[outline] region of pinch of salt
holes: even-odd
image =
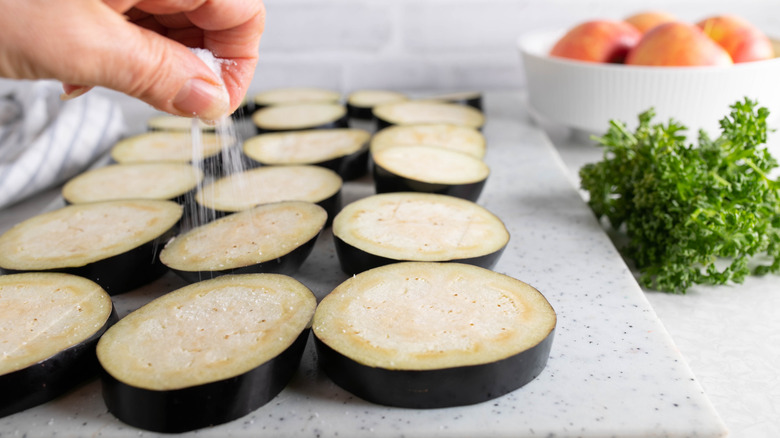
[[[222,59],[216,57],[210,50],[201,48],[190,48],[191,52],[197,56],[203,62],[218,76],[224,85],[224,81],[222,77],[222,66],[226,61]]]

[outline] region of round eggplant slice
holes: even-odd
[[[481,160],[471,155],[435,146],[399,146],[386,148],[372,155],[374,180],[377,193],[396,192],[419,192],[436,193],[454,196],[472,201],[477,200],[490,173],[489,167]]]
[[[268,106],[257,111],[252,115],[252,119],[257,129],[258,133],[317,129],[348,128],[348,121],[346,108],[342,105],[334,103],[302,103],[300,104],[291,104]]]
[[[172,115],[166,114],[151,117],[147,122],[147,128],[151,131],[180,131],[191,132],[193,125],[193,118]],[[216,130],[216,125],[210,125],[198,119],[197,123],[200,130],[204,132],[212,132]]]
[[[336,288],[320,302],[314,316],[313,331],[320,366],[337,385],[365,400],[378,404],[408,408],[440,408],[474,404],[493,399],[518,389],[538,376],[543,370],[549,357],[556,321],[555,311],[542,294],[529,285],[511,277],[478,267],[453,263],[409,262],[379,267],[350,278]]]
[[[359,90],[353,92],[348,95],[346,103],[349,117],[362,120],[372,120],[374,116],[372,111],[374,107],[383,104],[405,101],[410,99],[404,94],[399,92],[386,90]]]
[[[227,150],[238,145],[236,139],[207,132],[201,134],[202,149],[194,148],[191,132],[161,131],[155,131],[129,137],[117,143],[111,150],[111,156],[114,161],[121,164],[143,162],[177,162],[190,163],[210,174],[216,174],[222,167],[223,155],[228,155]]]
[[[291,200],[311,202],[320,205],[327,211],[330,219],[340,210],[342,179],[333,171],[320,166],[306,165],[292,165],[290,166],[265,166],[227,176],[201,188],[196,194],[195,198],[198,205],[215,213],[219,216],[244,210],[263,204]]]
[[[397,192],[373,195],[346,205],[333,221],[333,233],[337,254],[343,271],[351,275],[379,266],[401,261],[458,262],[471,264],[487,268],[493,267],[500,257],[510,238],[509,232],[499,218],[476,203],[463,199],[445,195],[422,193]]]
[[[429,124],[434,123],[448,123],[480,130],[486,121],[482,112],[470,107],[456,104],[426,101],[410,101],[385,104],[377,106],[372,110],[377,122],[377,128],[381,129],[391,125]]]
[[[345,180],[350,180],[363,176],[367,173],[368,151],[368,144],[371,134],[363,129],[342,129],[316,130],[262,134],[246,140],[244,144],[244,154],[253,161],[262,165],[281,165],[312,164],[328,168],[336,172]]]
[[[341,99],[341,94],[331,90],[307,87],[294,87],[292,88],[282,88],[269,90],[258,93],[254,95],[252,100],[257,108],[276,105],[289,104],[312,103],[339,103]]]
[[[462,92],[457,92],[434,95],[424,100],[443,102],[463,105],[472,107],[478,110],[482,111],[483,106],[482,103],[482,95],[480,92],[472,91],[466,91]]]
[[[0,276],[0,389],[0,418],[49,401],[97,375],[99,367],[95,354],[95,346],[103,332],[117,320],[110,297],[98,284],[81,277],[59,273],[24,273]]]
[[[112,295],[129,291],[155,280],[164,274],[167,269],[158,259],[158,255],[164,244],[177,233],[183,210],[183,206],[171,201],[149,200],[118,200],[71,205],[35,216],[18,224],[0,236],[0,271],[7,273],[42,271],[64,272],[89,278],[97,283]]]
[[[372,155],[385,147],[404,145],[426,145],[437,146],[469,154],[481,159],[486,155],[486,140],[482,133],[475,129],[451,124],[420,124],[418,125],[396,125],[387,127],[373,135],[370,145]]]
[[[103,335],[97,346],[97,356],[102,368],[103,397],[110,412],[123,422],[142,429],[169,433],[182,432],[224,423],[246,415],[274,398],[287,384],[297,369],[310,332],[310,323],[317,301],[310,290],[293,278],[276,274],[246,274],[226,276],[189,285],[158,298],[123,318]]]
[[[193,282],[228,274],[255,273],[271,273],[292,274],[299,268],[312,251],[316,241],[327,220],[327,214],[323,208],[315,204],[298,201],[285,201],[256,207],[252,209],[229,215],[191,230],[171,240],[161,252],[160,258],[163,263],[185,280]]]
[[[147,199],[170,200],[183,204],[188,196],[193,194],[203,179],[203,171],[185,163],[165,162],[151,162],[147,163],[115,164],[102,167],[87,171],[71,179],[63,186],[62,195],[66,203],[73,204],[111,200],[130,199]]]

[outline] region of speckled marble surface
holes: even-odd
[[[446,409],[414,410],[382,407],[359,400],[332,384],[317,368],[311,341],[300,369],[288,387],[270,403],[233,422],[192,433],[201,436],[338,437],[368,436],[459,437],[605,436],[712,437],[726,435],[725,426],[612,243],[587,208],[568,175],[566,167],[543,131],[529,121],[519,93],[489,94],[486,100],[488,152],[486,159],[493,171],[479,202],[504,220],[512,236],[509,246],[495,270],[532,284],[546,296],[558,313],[558,324],[549,362],[543,373],[529,384],[499,399],[472,406]],[[101,399],[99,382],[94,381],[48,404],[0,419],[0,436],[154,436],[124,425],[108,413]],[[347,276],[340,271],[329,233],[324,233],[297,277],[321,298]],[[131,293],[115,297],[118,310],[122,315],[152,298],[182,285],[181,281],[169,274],[158,281]],[[368,194],[373,190],[365,180],[345,186],[345,203]],[[21,208],[0,213],[1,231],[29,212]]]

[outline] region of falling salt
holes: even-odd
[[[245,170],[245,166],[241,151],[241,144],[236,127],[231,117],[227,115],[218,120],[207,123],[213,125],[221,156],[219,160],[210,160],[204,164],[203,145],[203,135],[200,118],[193,118],[191,128],[192,150],[192,164],[197,167],[207,176],[198,184],[197,191],[209,190],[209,183],[218,178],[240,173]],[[233,62],[223,59],[217,58],[210,50],[201,48],[189,49],[221,79],[224,88],[223,69],[228,69]],[[209,222],[215,219],[216,215],[214,211],[193,201],[191,205],[190,215],[190,226],[195,227]],[[238,190],[245,190],[239,186]]]

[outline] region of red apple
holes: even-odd
[[[633,65],[660,66],[718,66],[734,64],[726,51],[701,31],[697,26],[681,22],[671,22],[657,26],[646,33],[635,47],[627,55],[625,63]]]
[[[747,21],[739,17],[731,15],[719,15],[702,20],[697,25],[706,35],[717,43],[729,53],[735,63],[756,61],[774,58],[774,51],[771,42],[767,36],[757,28]]]
[[[640,39],[641,33],[631,25],[622,21],[600,20],[595,20],[582,23],[569,30],[562,38],[558,40],[550,52],[551,56],[573,59],[590,62],[609,63],[621,63],[628,52]]]
[[[632,15],[624,19],[624,21],[634,26],[643,34],[658,25],[669,22],[678,21],[674,15],[663,11],[644,11]]]

